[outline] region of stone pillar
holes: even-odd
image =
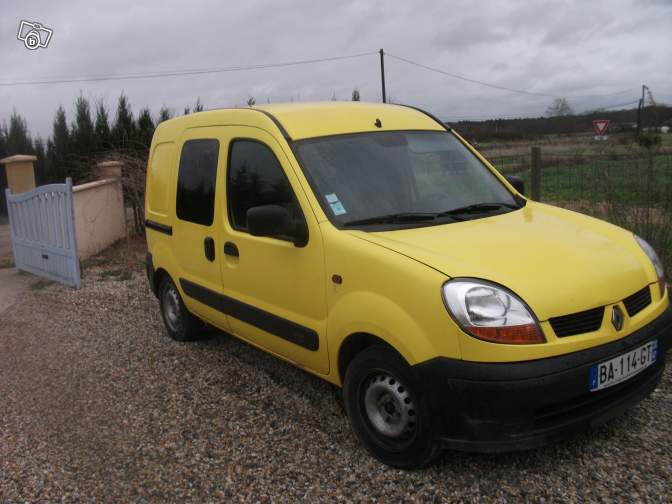
[[[122,162],[118,161],[104,161],[96,164],[94,172],[98,180],[108,179],[113,178],[122,178]]]
[[[0,164],[5,165],[8,187],[13,194],[23,193],[34,189],[36,185],[35,181],[34,166],[34,162],[38,159],[34,156],[30,155],[13,155],[0,160]]]

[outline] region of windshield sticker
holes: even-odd
[[[338,216],[347,213],[345,209],[335,193],[325,194],[325,197],[331,208],[331,209],[335,216]]]

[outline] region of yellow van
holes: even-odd
[[[524,198],[521,179],[503,176],[453,130],[421,110],[397,105],[331,102],[214,110],[179,117],[159,124],[152,141],[146,187],[147,271],[169,335],[179,341],[195,339],[206,322],[342,388],[346,412],[361,443],[382,462],[402,469],[428,465],[443,448],[473,451],[504,451],[534,448],[608,419],[644,398],[659,383],[672,337],[672,315],[661,262],[650,245],[632,233],[596,219]]]

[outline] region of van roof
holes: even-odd
[[[217,109],[181,116],[159,124],[163,135],[171,136],[171,131],[176,134],[184,128],[234,124],[271,128],[273,123],[282,129],[284,134],[293,140],[340,134],[374,131],[407,130],[430,130],[439,131],[447,129],[433,117],[412,107],[379,103],[327,101],[322,102],[284,103],[255,106],[251,108]]]

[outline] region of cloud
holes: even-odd
[[[107,3],[76,0],[64,3],[23,0],[3,5],[0,30],[0,82],[46,78],[221,67],[374,52],[383,47],[388,52],[467,77],[504,86],[563,96],[598,95],[569,100],[577,110],[634,100],[642,83],[669,97],[672,52],[668,50],[672,20],[671,2],[553,0],[549,2],[518,0],[465,1],[315,1],[307,0],[227,2],[209,0],[137,2],[128,0]],[[155,115],[163,104],[178,112],[200,99],[207,108],[243,105],[251,94],[260,103],[267,101],[310,100],[348,99],[356,86],[365,100],[380,100],[380,71],[377,53],[362,58],[291,67],[170,78],[10,87],[0,87],[0,119],[7,119],[14,109],[25,116],[32,131],[48,137],[56,108],[62,103],[72,120],[72,102],[81,93],[92,101],[103,100],[112,111],[122,90],[128,95],[135,112],[148,105]],[[421,106],[446,119],[541,115],[552,98],[513,94],[446,77],[389,58],[385,61],[388,90],[394,99]],[[49,48],[28,52],[16,38],[19,19],[38,20],[55,31]],[[612,95],[627,88],[627,94]]]

